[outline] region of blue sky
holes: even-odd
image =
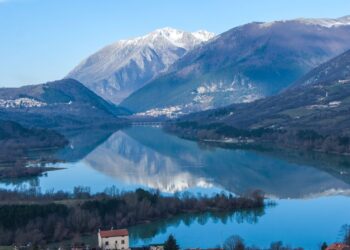
[[[231,28],[251,21],[266,21],[304,17],[327,17],[334,18],[350,14],[350,0],[344,0],[0,0],[0,87],[9,86],[17,86],[48,81],[62,78],[84,58],[104,46],[122,38],[129,38],[145,34],[155,29],[168,26],[189,31],[204,29],[214,32],[218,34]]]

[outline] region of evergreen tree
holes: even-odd
[[[343,236],[343,242],[348,245],[350,245],[350,225],[343,225],[341,231],[341,232]]]
[[[328,246],[326,242],[324,242],[321,247],[321,250],[326,250]]]
[[[176,240],[173,235],[169,235],[168,239],[167,240],[164,245],[164,250],[178,250],[180,249],[178,245],[177,244]]]

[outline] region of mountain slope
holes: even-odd
[[[290,88],[275,96],[269,97],[247,104],[236,104],[223,108],[189,115],[183,118],[173,130],[191,137],[216,138],[243,136],[244,137],[252,137],[259,140],[262,138],[268,141],[276,141],[287,145],[292,144],[296,147],[301,148],[305,146],[321,151],[350,152],[350,119],[349,115],[350,105],[350,51],[348,51],[323,64],[311,71],[299,80]]]
[[[88,89],[78,81],[71,79],[62,80],[35,85],[26,86],[18,88],[0,88],[0,118],[16,121],[32,126],[57,127],[63,126],[80,125],[87,123],[99,123],[106,119],[115,120],[117,115],[125,113],[125,111],[106,101]]]
[[[68,74],[68,77],[76,79],[82,82],[89,88],[104,98],[117,104],[134,91],[145,85],[150,80],[155,76],[169,67],[172,63],[199,44],[213,37],[213,34],[206,31],[201,31],[190,33],[170,28],[158,29],[146,35],[129,40],[122,40],[115,43],[104,48],[87,58]]]
[[[292,87],[278,95],[257,101],[247,105],[234,105],[227,109],[234,113],[218,118],[222,121],[233,126],[255,128],[262,127],[311,129],[327,133],[350,134],[350,120],[347,115],[350,108],[350,51],[348,51],[314,69],[307,74],[295,83]]]
[[[350,25],[349,16],[338,19],[299,19],[287,21],[279,21],[268,23],[252,23],[232,29],[216,37],[205,44],[192,50],[172,65],[167,72],[156,78],[124,100],[121,105],[135,112],[143,112],[148,110],[147,114],[156,115],[165,110],[176,110],[179,114],[223,106],[233,103],[248,102],[277,93],[288,86],[307,72],[318,65],[350,48],[348,41],[350,37]]]

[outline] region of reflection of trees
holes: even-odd
[[[2,180],[1,183],[7,186],[12,186],[16,189],[21,189],[25,190],[29,188],[38,188],[40,185],[40,181],[39,177],[22,177],[24,178],[19,178]],[[46,175],[46,173],[45,173],[42,175]]]
[[[65,137],[69,141],[69,145],[64,147],[49,147],[50,145],[54,145],[59,138],[51,136],[47,147],[41,147],[39,148],[31,147],[32,144],[16,145],[9,144],[8,142],[0,140],[0,170],[2,167],[2,171],[7,170],[7,169],[19,174],[21,169],[23,173],[23,168],[29,165],[37,167],[44,167],[48,163],[54,163],[64,161],[72,162],[80,160],[109,138],[119,127],[114,128],[100,129],[83,129],[63,131]],[[5,185],[13,185],[16,189],[22,186],[39,187],[39,179],[37,176],[45,175],[46,174],[39,171],[36,176],[21,177],[2,178],[1,183]],[[14,168],[18,168],[17,172]]]
[[[156,128],[134,128],[124,131],[128,136],[135,139],[139,144],[169,158],[174,164],[174,169],[180,172],[186,172],[194,179],[202,178],[212,185],[232,192],[236,194],[243,194],[249,190],[261,189],[271,197],[288,198],[299,198],[319,195],[330,190],[348,190],[350,182],[350,158],[330,156],[329,155],[289,150],[280,150],[272,148],[254,147],[243,148],[230,144],[219,144],[203,142],[196,143],[195,141],[185,140]],[[297,183],[292,180],[298,179]]]
[[[209,217],[208,214],[202,214],[198,216],[197,220],[198,224],[203,225],[205,225],[208,221]]]
[[[114,133],[119,130],[119,127],[103,128],[93,128],[87,127],[89,128],[81,128],[83,129],[65,131],[64,135],[69,141],[69,146],[61,150],[56,155],[61,159],[68,162],[75,162],[80,160],[84,158],[94,150],[100,145],[106,142],[110,136]]]
[[[193,223],[197,223],[203,226],[207,224],[210,220],[214,223],[220,223],[224,224],[231,223],[243,223],[256,224],[259,218],[265,214],[265,208],[259,209],[244,210],[235,212],[206,213],[196,214],[186,214],[148,224],[136,226],[129,229],[131,237],[131,241],[138,243],[139,239],[146,243],[151,242],[152,238],[160,234],[164,234],[167,232],[167,228],[172,227],[179,227],[182,222],[185,226],[190,227]]]
[[[269,156],[289,162],[289,163],[313,167],[328,173],[332,175],[336,178],[342,180],[347,183],[350,183],[350,157],[346,155],[330,154],[319,152],[301,150],[287,149],[274,147],[268,146],[270,147],[262,147],[246,148],[238,147],[234,145],[222,144],[210,144],[210,145],[228,149],[244,149],[249,150],[263,156]]]
[[[308,152],[293,150],[280,150],[276,149],[269,152],[273,157],[281,158],[290,162],[302,165],[311,166],[326,172],[330,174],[336,178],[341,180],[349,184],[350,182],[350,157],[342,155],[330,154],[316,152],[312,152],[306,151]]]

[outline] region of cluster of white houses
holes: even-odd
[[[129,234],[127,229],[119,229],[113,230],[106,230],[105,231],[99,230],[98,235],[98,246],[100,249],[107,250],[130,250],[129,241]],[[164,250],[163,246],[161,245],[151,245],[147,247],[150,250]]]

